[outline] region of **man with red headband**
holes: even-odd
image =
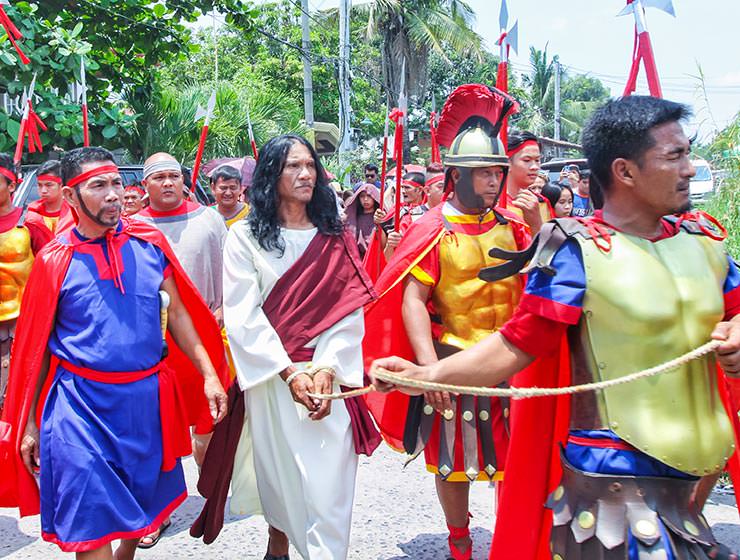
[[[56,233],[59,221],[67,217],[70,213],[70,207],[63,199],[61,191],[62,184],[59,160],[49,160],[38,168],[36,177],[39,199],[28,206],[28,213],[40,216],[52,234]]]
[[[425,188],[427,199],[426,205],[431,209],[437,206],[443,201],[445,184],[445,174],[443,164],[439,163],[430,163],[426,169],[426,177]]]
[[[506,208],[524,219],[529,227],[532,236],[536,235],[544,224],[554,217],[552,210],[546,200],[530,190],[530,186],[536,181],[541,162],[541,150],[539,140],[533,133],[525,132],[510,132],[508,138],[507,154],[511,165],[507,178],[506,189]]]
[[[145,200],[146,192],[142,186],[138,182],[129,185],[125,187],[124,192],[123,215],[127,216],[131,216],[136,214],[146,207],[146,202]]]
[[[220,333],[210,312],[185,274],[163,236],[153,227],[120,219],[123,190],[121,177],[109,151],[99,148],[79,148],[62,156],[63,197],[77,211],[78,225],[57,238],[40,253],[33,267],[23,302],[25,309],[19,320],[7,400],[0,425],[0,507],[18,506],[22,516],[41,513],[42,538],[83,559],[112,559],[111,540],[122,540],[115,556],[118,560],[133,559],[139,537],[155,528],[187,495],[180,457],[190,454],[189,425],[205,433],[226,414],[226,396],[221,383],[227,375]],[[33,473],[38,467],[40,474],[38,489]]]
[[[490,248],[514,250],[528,245],[527,225],[513,213],[495,206],[503,188],[509,161],[497,136],[503,120],[515,110],[516,103],[501,91],[474,83],[457,88],[445,103],[438,130],[439,143],[450,148],[445,158],[446,176],[452,191],[449,199],[433,208],[411,226],[375,286],[381,298],[366,309],[365,358],[391,354],[402,355],[426,365],[472,346],[502,326],[510,318],[524,289],[518,277],[491,284],[478,278],[478,271],[500,261],[489,256]],[[455,397],[447,393],[432,392],[410,399],[403,394],[368,395],[368,403],[388,444],[415,457],[423,448],[428,470],[435,474],[435,485],[448,527],[450,552],[455,560],[471,559],[472,547],[469,530],[469,490],[472,480],[499,481],[503,478],[508,442],[506,427],[508,404],[496,398]]]
[[[16,329],[16,323],[21,307],[21,302],[35,256],[53,236],[41,220],[27,220],[22,208],[13,206],[12,195],[18,182],[12,157],[6,154],[0,154],[0,291],[2,295],[0,302],[0,409],[2,411],[8,379],[10,360],[10,352]]]

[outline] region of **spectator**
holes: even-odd
[[[548,175],[546,171],[539,171],[534,181],[530,186],[529,189],[536,194],[541,194],[543,188],[548,182]]]
[[[376,188],[380,189],[380,174],[377,165],[373,164],[367,164],[364,168],[364,181],[357,184],[355,191],[360,185],[368,183],[373,184]]]
[[[346,212],[348,229],[357,243],[360,256],[364,257],[365,253],[375,231],[374,214],[379,208],[380,204],[380,193],[377,187],[370,183],[363,183],[350,198],[346,200]]]
[[[567,171],[567,180],[573,192],[573,216],[580,217],[585,217],[593,214],[594,210],[590,197],[589,186],[589,180],[584,184],[582,177],[580,168],[576,165],[570,165]]]
[[[543,188],[541,193],[550,203],[556,218],[568,217],[572,215],[574,194],[570,186],[562,183],[548,183]]]

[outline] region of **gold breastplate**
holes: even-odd
[[[511,226],[506,224],[497,224],[490,230],[479,235],[468,235],[460,233],[447,233],[440,242],[440,279],[433,291],[432,298],[435,308],[442,320],[443,331],[439,341],[463,349],[468,348],[498,329],[510,318],[521,297],[522,291],[521,281],[517,276],[490,283],[480,280],[477,275],[482,268],[503,262],[489,257],[488,252],[493,246],[512,251],[517,249]]]
[[[621,233],[613,236],[611,252],[604,254],[592,242],[579,239],[584,261],[586,288],[580,332],[580,348],[573,355],[583,363],[574,364],[574,371],[587,372],[593,380],[610,380],[664,363],[707,342],[715,325],[724,315],[723,285],[728,265],[722,244],[703,236],[682,233],[654,243]],[[608,389],[596,394],[597,421],[640,450],[681,471],[701,475],[721,471],[734,448],[732,427],[718,394],[715,358],[711,355],[691,362],[671,372]],[[579,417],[575,409],[572,418]]]
[[[0,322],[18,318],[23,292],[27,283],[34,257],[32,252],[30,235],[28,229],[24,227],[15,227],[5,232],[0,234]]]

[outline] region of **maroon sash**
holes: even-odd
[[[312,360],[313,350],[305,347],[307,343],[351,313],[375,299],[375,291],[361,264],[355,243],[346,230],[342,236],[317,234],[301,256],[278,281],[261,308],[278,335],[287,353],[294,362]],[[233,470],[235,455],[243,425],[245,411],[243,394],[235,380],[228,392],[228,416],[216,426],[203,463],[197,490],[207,499],[202,512],[189,531],[194,538],[203,537],[204,543],[209,544],[214,541],[223,526],[225,506]],[[362,398],[353,398],[344,401],[351,420],[356,453],[370,455],[377,447],[381,440]]]

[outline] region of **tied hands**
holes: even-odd
[[[281,373],[281,377],[288,385],[292,397],[295,402],[305,407],[309,412],[309,418],[316,421],[323,419],[331,413],[331,401],[327,399],[310,398],[309,394],[331,394],[333,389],[334,373],[328,369],[318,369],[313,375],[306,371],[298,371],[294,366],[290,366]]]

